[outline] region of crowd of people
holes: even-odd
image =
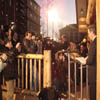
[[[43,54],[43,51],[46,50],[51,50],[52,63],[56,62],[55,61],[55,56],[56,52],[63,49],[67,49],[69,45],[67,39],[66,41],[66,36],[62,36],[61,43],[56,43],[58,42],[54,41],[48,37],[46,38],[41,38],[36,36],[36,34],[32,33],[28,31],[27,31],[23,37],[23,38],[19,36],[21,35],[17,33],[14,29],[8,28],[9,29],[1,30],[0,28],[0,60],[1,58],[3,63],[5,62],[7,65],[4,69],[0,74],[1,74],[3,73],[4,75],[7,87],[7,100],[13,100],[14,86],[14,80],[18,78],[18,71],[16,59],[17,55],[19,55],[21,53],[25,53],[25,54],[29,53],[34,54]],[[2,75],[0,75],[1,78]],[[1,88],[0,90],[1,92]]]
[[[63,51],[67,51],[69,48],[70,46],[70,52],[76,52],[82,56],[87,58],[87,64],[90,65],[91,65],[90,61],[89,60],[93,61],[94,63],[92,64],[96,66],[96,61],[94,62],[93,60],[97,60],[91,57],[90,51],[91,53],[93,51],[93,56],[96,56],[96,49],[94,52],[92,49],[92,51],[88,48],[92,48],[91,45],[91,41],[86,40],[86,42],[81,42],[83,43],[78,44],[71,42],[67,41],[67,37],[66,35],[62,35],[60,41],[61,42],[57,42],[47,37],[48,38],[42,38],[35,35],[37,34],[32,33],[27,31],[23,37],[23,38],[15,31],[9,28],[6,30],[1,30],[0,28],[0,58],[2,58],[4,62],[8,63],[7,64],[6,68],[4,68],[3,72],[6,80],[7,90],[7,100],[13,100],[14,86],[14,80],[18,78],[18,72],[17,67],[15,63],[16,63],[16,56],[21,53],[25,53],[25,54],[29,53],[34,54],[43,54],[43,51],[46,50],[51,50],[52,66],[52,82],[58,90],[62,92],[66,92],[67,88],[67,84],[68,70],[68,63],[67,58]],[[93,84],[94,80],[91,84],[91,88],[92,86],[95,90],[95,85]],[[93,32],[94,27],[92,27],[89,31],[89,33],[91,29]],[[96,46],[95,42],[94,44],[92,43],[94,46]],[[94,33],[96,33],[95,31]],[[94,98],[93,100],[95,100]],[[91,39],[91,36],[90,37]],[[4,58],[6,59],[3,59]]]

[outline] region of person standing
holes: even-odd
[[[89,37],[91,41],[90,48],[89,49],[87,58],[86,63],[88,66],[88,78],[90,89],[90,100],[96,100],[96,71],[97,67],[96,60],[96,45],[97,47],[96,43],[97,39],[96,41],[96,29],[94,25],[90,25],[88,28],[88,37]]]
[[[32,36],[31,32],[26,31],[28,32],[25,33],[25,37],[24,37],[22,45],[24,50],[24,53],[32,53],[31,45],[33,44],[31,44],[32,40]]]
[[[59,92],[60,93],[64,93],[64,95],[67,91],[67,84],[68,86],[67,81],[68,77],[67,79],[68,75],[67,77],[68,73],[68,69],[67,65],[68,65],[66,57],[64,53],[65,52],[59,51],[56,53],[56,57],[55,66],[53,69],[53,84]]]
[[[20,43],[17,43],[15,47],[16,48],[13,48],[12,43],[11,41],[7,39],[6,41],[5,39],[5,42],[3,51],[7,56],[7,61],[6,62],[7,64],[3,72],[6,83],[7,89],[7,100],[13,100],[14,88],[14,80],[18,78],[18,69],[16,65],[18,65],[15,63],[17,63],[16,59],[18,59],[16,57],[18,56],[21,50],[21,46]]]
[[[67,36],[66,35],[62,35],[61,38],[61,42],[59,46],[59,50],[67,50],[69,46],[69,41],[68,43]]]

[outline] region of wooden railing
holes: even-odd
[[[18,80],[15,81],[15,84],[16,88],[26,89],[28,90],[32,90],[36,92],[40,91],[42,87],[50,87],[51,85],[51,51],[45,50],[43,55],[41,54],[20,54],[18,57]],[[5,85],[5,82],[3,78],[3,85]]]

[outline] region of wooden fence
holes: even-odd
[[[41,54],[20,54],[18,57],[18,76],[19,76],[18,80],[15,80],[15,84],[16,88],[19,88],[28,90],[32,90],[36,92],[40,91],[42,89],[40,88],[50,87],[51,85],[51,51],[47,50],[45,50],[43,55]],[[5,81],[3,77],[3,86],[5,86]]]

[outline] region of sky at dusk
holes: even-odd
[[[55,7],[58,11],[59,17],[62,23],[65,25],[73,24],[74,23],[75,25],[76,21],[76,13],[75,0],[51,0],[52,2],[52,3],[49,8],[49,9],[53,7]],[[46,2],[48,0],[35,0],[37,3],[41,5],[42,4]],[[42,15],[41,16],[42,18]]]
[[[54,39],[58,39],[60,37],[59,33],[59,29],[60,29],[66,26],[67,25],[72,24],[76,24],[76,13],[75,0],[34,0],[40,5],[41,9],[41,16],[40,14],[41,18],[41,31],[44,35],[45,36],[49,36]],[[53,2],[49,3],[49,10],[52,9],[56,9],[58,13],[59,20],[57,21],[56,21],[57,22],[53,24],[48,17],[48,34],[47,31],[47,19],[46,15],[47,15],[46,13],[47,9],[46,11],[47,7],[46,8],[47,4],[47,1],[51,1]],[[54,19],[54,15],[53,13],[51,16],[53,16]],[[55,21],[56,17],[54,20]],[[50,14],[49,16],[50,18]]]

